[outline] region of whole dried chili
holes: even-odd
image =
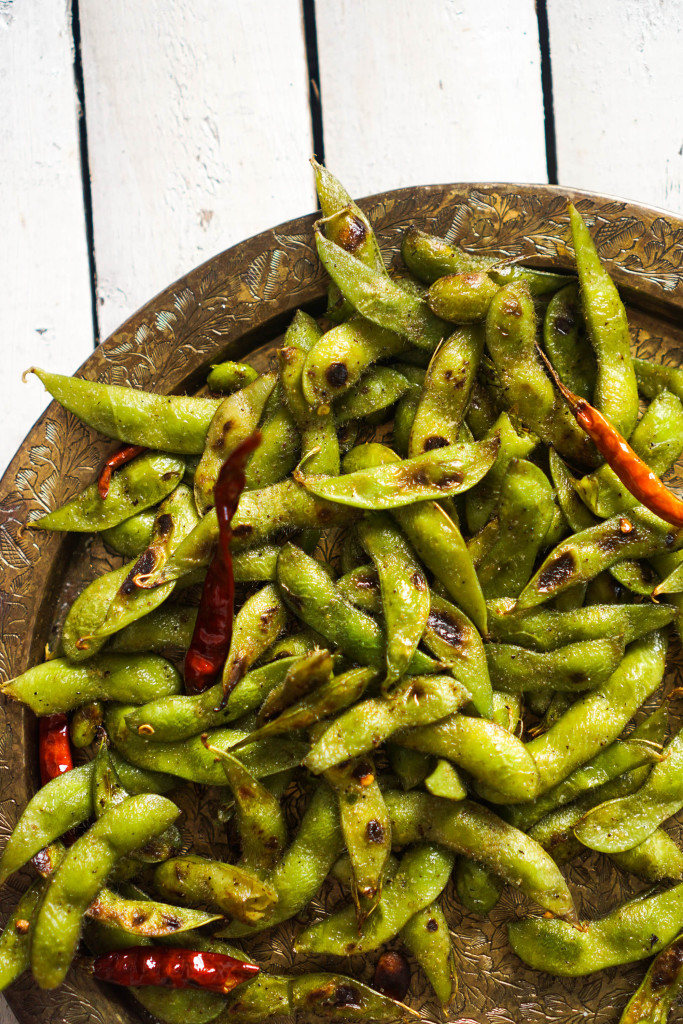
[[[102,500],[105,500],[108,494],[110,486],[112,474],[114,470],[131,461],[137,456],[146,450],[144,447],[135,445],[126,445],[105,461],[98,478],[98,491]]]
[[[260,445],[261,435],[257,430],[236,448],[221,468],[214,490],[214,497],[219,527],[219,547],[208,569],[192,639],[185,660],[184,670],[185,688],[188,693],[199,693],[214,683],[229,652],[232,633],[234,596],[234,579],[230,544],[232,533],[230,524],[245,484],[245,467],[248,456]]]
[[[99,980],[126,986],[153,986],[176,988],[200,988],[226,995],[237,986],[256,976],[260,969],[257,965],[241,961],[224,954],[194,951],[182,948],[165,948],[136,947],[103,954],[96,957],[92,965],[92,974]]]
[[[633,450],[625,439],[599,411],[584,399],[570,391],[563,383],[543,352],[538,349],[556,385],[567,402],[578,423],[586,432],[611,468],[631,494],[643,505],[665,521],[675,526],[683,526],[683,501],[674,495]]]
[[[69,726],[66,714],[61,713],[48,716],[41,717],[39,721],[39,757],[41,784],[44,785],[52,779],[72,769],[73,763],[69,734]]]

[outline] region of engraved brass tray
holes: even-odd
[[[608,197],[550,186],[455,184],[395,190],[360,201],[375,227],[386,260],[397,259],[402,229],[411,222],[477,253],[498,253],[542,267],[571,267],[566,199],[572,198],[590,225],[602,257],[619,286],[628,306],[634,351],[679,366],[683,361],[683,221],[669,214]],[[223,252],[157,295],[99,347],[77,372],[88,378],[168,393],[198,390],[211,363],[227,358],[249,357],[260,369],[298,306],[321,312],[326,283],[313,243],[313,214],[274,228]],[[64,611],[85,583],[115,563],[98,540],[28,531],[24,524],[67,500],[92,479],[113,446],[53,403],[32,429],[0,482],[0,676],[8,679],[40,661]],[[446,1018],[438,1008],[420,971],[415,967],[409,1000],[425,1022],[450,1020],[454,1024],[505,1024],[522,1021],[603,1024],[614,1022],[645,970],[642,963],[577,979],[559,979],[527,969],[508,949],[504,921],[528,911],[523,898],[509,886],[488,919],[466,913],[449,889],[444,902],[454,936],[461,990]],[[26,973],[6,994],[21,1024],[128,1024],[149,1019],[125,993],[98,984],[75,970],[57,992],[41,992]],[[17,703],[0,703],[0,844],[4,843],[37,783],[34,716]],[[608,859],[593,854],[568,869],[581,916],[595,917],[643,886],[615,870]],[[267,933],[250,947],[258,960],[279,973],[322,965],[365,979],[374,965],[357,956],[349,961],[293,958],[289,925]],[[28,879],[17,875],[0,890],[2,921],[7,919]],[[209,795],[184,801],[186,829],[206,828],[203,806]],[[675,640],[670,648],[667,689],[674,687],[681,664],[681,649]],[[340,894],[333,889],[323,897],[330,905]]]

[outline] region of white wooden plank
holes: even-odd
[[[391,5],[378,0],[319,0],[316,7],[326,159],[327,165],[356,196],[412,184],[465,181],[547,182],[538,28],[533,0],[507,0],[506,4],[468,0],[392,0]]]
[[[20,373],[32,363],[71,374],[92,349],[93,339],[90,286],[81,179],[77,103],[74,84],[70,5],[63,0],[32,0],[28,3],[0,3],[0,88],[4,108],[0,124],[0,176],[4,191],[0,264],[3,298],[0,308],[0,330],[3,370],[0,380],[0,471],[6,464],[47,402],[42,386],[22,386]]]
[[[670,209],[683,213],[683,124],[679,110],[683,87],[683,23],[680,4],[664,0],[574,0],[549,0],[548,11],[558,159],[558,176],[563,184],[595,190]]]
[[[299,0],[220,0],[146,0],[120,0],[116,4],[84,0],[80,4],[85,93],[101,324],[103,336],[170,281],[223,248],[268,227],[314,208],[312,177],[307,162],[312,149],[303,23]]]

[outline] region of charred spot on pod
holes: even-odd
[[[638,533],[637,529],[627,520],[631,526],[631,530],[623,531],[621,527],[621,521],[616,531],[613,531],[597,539],[596,546],[607,555],[619,550],[625,544],[637,539]]]
[[[575,574],[575,560],[572,552],[566,551],[550,562],[541,572],[538,579],[537,589],[542,593],[552,591],[569,582]]]
[[[428,627],[441,639],[451,647],[456,648],[463,647],[467,637],[467,631],[465,627],[446,611],[431,609],[427,621]]]
[[[405,956],[399,952],[393,950],[382,953],[377,962],[373,978],[373,987],[381,994],[400,1002],[404,999],[410,986],[411,974],[410,966]]]
[[[149,913],[141,911],[134,911],[131,916],[131,920],[132,924],[136,926],[140,926],[146,922],[149,917]]]
[[[520,302],[513,296],[508,294],[503,299],[501,303],[501,311],[504,315],[511,316],[516,318],[521,317],[523,311]]]
[[[334,992],[330,995],[330,1003],[336,1007],[361,1008],[361,999],[359,991],[355,986],[347,983],[342,983],[335,986]]]
[[[564,312],[559,314],[554,320],[553,325],[556,332],[564,336],[570,334],[573,330],[576,324],[575,311],[573,306],[566,306]]]
[[[683,966],[683,940],[679,940],[658,956],[654,963],[651,978],[651,989],[654,994],[662,988],[668,987],[675,982]]]
[[[326,506],[322,506],[316,510],[316,517],[319,521],[323,523],[328,522],[333,518],[334,512],[332,508]]]
[[[146,576],[152,571],[156,564],[157,559],[157,555],[153,548],[148,548],[140,555],[135,564],[119,588],[119,593],[124,596],[129,596],[138,588],[135,581],[138,576]]]
[[[354,767],[351,773],[353,778],[362,786],[369,785],[374,779],[374,774],[372,766],[369,761],[363,759]]]
[[[253,531],[253,525],[246,523],[242,524],[238,524],[232,528],[232,532],[233,538],[247,538]]]
[[[273,607],[265,610],[260,616],[260,624],[265,632],[270,624],[277,615],[279,610],[277,607]]]
[[[449,442],[445,437],[438,435],[433,435],[424,440],[423,449],[426,452],[448,446]]]
[[[426,924],[426,930],[432,933],[438,931],[438,922],[433,918],[429,918]]]
[[[162,919],[165,926],[169,931],[178,931],[182,926],[182,921],[176,916],[169,914],[163,914]]]
[[[238,789],[238,794],[240,798],[246,800],[254,797],[255,793],[253,787],[247,784],[242,784]]]
[[[385,838],[385,828],[378,819],[372,819],[367,822],[365,832],[370,843],[379,844],[383,842]]]
[[[158,517],[155,523],[155,531],[160,539],[165,539],[169,536],[173,529],[173,517],[168,513],[164,513]]]
[[[161,480],[166,481],[175,478],[178,474],[174,471],[168,471],[162,474]]]
[[[215,450],[220,451],[223,449],[229,433],[233,425],[233,420],[227,420],[222,426],[218,438],[214,441],[212,446]]]
[[[348,252],[353,253],[363,244],[367,236],[367,230],[361,219],[357,215],[353,214],[346,217],[343,221],[336,238],[337,244]]]
[[[347,366],[341,362],[332,362],[327,368],[325,372],[325,376],[328,383],[331,387],[337,388],[341,387],[347,382],[349,374]]]
[[[372,591],[377,591],[379,588],[379,581],[375,572],[359,573],[355,579],[355,584],[357,588]]]
[[[438,482],[438,486],[442,489],[446,489],[461,484],[464,478],[464,473],[460,470],[454,469],[444,474]]]
[[[410,577],[412,583],[417,590],[424,592],[427,588],[427,584],[425,579],[421,572],[420,573],[417,569]]]
[[[225,689],[229,691],[242,679],[247,669],[245,658],[239,657],[231,664],[225,684]]]

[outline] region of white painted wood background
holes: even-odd
[[[20,372],[32,362],[62,372],[73,372],[101,338],[163,286],[210,255],[266,227],[315,208],[308,158],[313,148],[302,0],[82,0],[74,13],[68,0],[0,0],[0,179],[3,183],[0,326],[0,468],[4,467],[46,402],[38,382],[21,385]],[[549,180],[544,115],[552,97],[559,181],[683,212],[683,4],[676,0],[546,0],[550,79],[543,90],[539,16],[532,0],[314,0],[326,163],[357,195],[417,183],[460,180],[542,182]],[[85,111],[79,108],[73,34],[80,35]],[[3,1003],[0,1024],[13,1020]],[[92,241],[86,226],[92,209]]]

